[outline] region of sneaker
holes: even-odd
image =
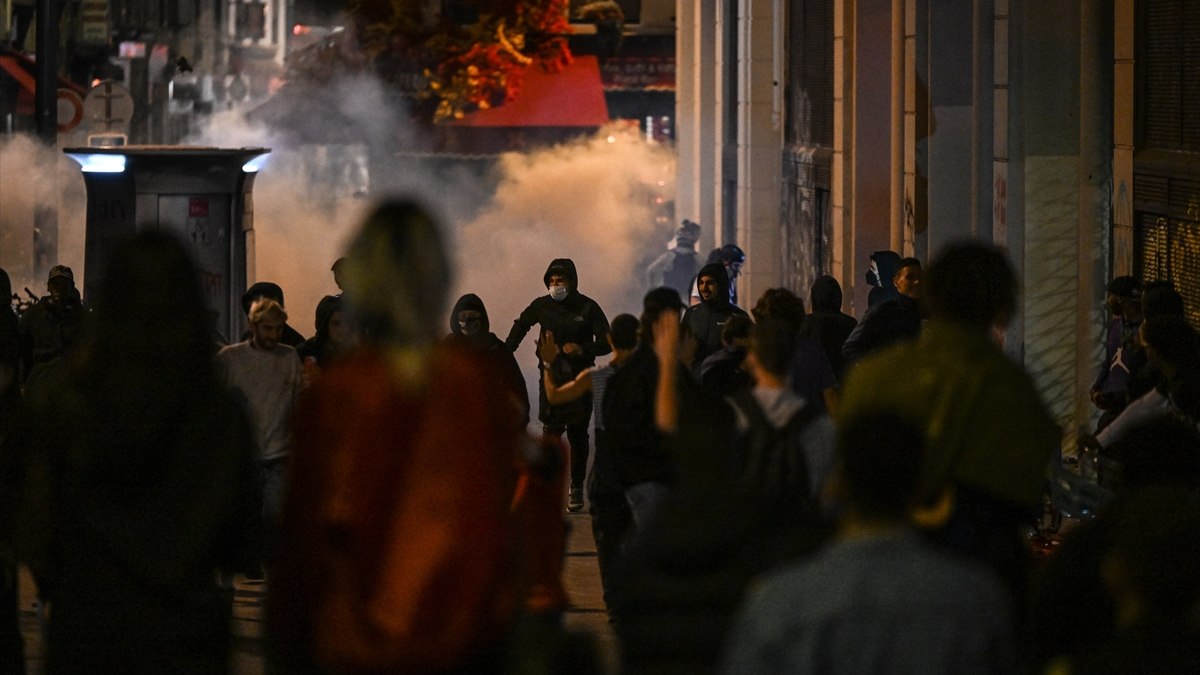
[[[581,487],[571,487],[569,491],[569,496],[567,508],[569,512],[579,512],[584,507],[583,491]]]

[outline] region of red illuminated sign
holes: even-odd
[[[206,218],[209,214],[209,202],[208,198],[202,197],[194,197],[189,199],[189,217],[200,218]]]

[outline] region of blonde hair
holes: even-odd
[[[265,319],[277,319],[282,323],[287,321],[288,316],[283,307],[276,301],[270,298],[262,297],[252,302],[248,315],[250,324],[254,325],[259,323]]]

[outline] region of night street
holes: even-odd
[[[564,515],[570,526],[567,549],[564,580],[572,605],[564,617],[567,629],[586,632],[593,635],[608,672],[615,672],[616,654],[615,636],[609,626],[602,599],[594,544],[591,533],[590,516],[584,512]],[[262,615],[267,585],[240,579],[236,589],[233,626],[233,675],[258,675],[265,672],[262,655]],[[40,675],[43,671],[42,639],[36,616],[34,585],[27,569],[21,568],[21,623],[29,675]]]

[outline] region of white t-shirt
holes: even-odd
[[[248,341],[225,347],[218,352],[215,359],[222,381],[233,391],[242,397],[255,430],[260,462],[270,461],[284,456],[289,452],[291,417],[303,383],[301,363],[294,349],[286,345],[278,344],[271,350],[258,349]]]

